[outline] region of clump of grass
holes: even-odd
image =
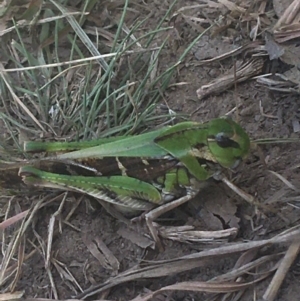
[[[110,53],[101,54],[98,50],[104,42],[93,41],[81,27],[86,17],[85,13],[96,7],[96,1],[88,1],[83,8],[81,16],[76,17],[56,1],[51,1],[50,7],[44,10],[40,8],[32,17],[36,24],[31,28],[33,33],[32,40],[37,41],[37,47],[28,44],[24,30],[15,23],[14,30],[10,35],[13,39],[10,48],[2,48],[6,67],[1,67],[0,90],[1,88],[0,103],[1,109],[0,116],[9,135],[6,135],[8,142],[21,149],[20,143],[25,139],[48,138],[75,140],[89,139],[114,135],[140,132],[150,127],[172,121],[175,116],[168,111],[164,112],[158,109],[158,104],[169,85],[175,69],[191,48],[186,50],[175,64],[164,70],[158,71],[159,60],[168,38],[169,27],[165,25],[176,1],[175,0],[155,29],[136,38],[146,20],[136,21],[129,30],[125,21],[128,8],[128,1],[125,2],[119,22],[113,33],[113,39],[110,44]],[[53,19],[57,9],[66,19]],[[158,40],[163,42],[156,46]],[[63,37],[63,32],[69,32]]]

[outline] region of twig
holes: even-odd
[[[286,253],[270,284],[265,293],[263,296],[263,300],[268,301],[272,301],[274,300],[283,281],[290,267],[296,258],[300,250],[300,241],[297,239],[291,244]]]

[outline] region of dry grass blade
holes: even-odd
[[[230,293],[237,292],[242,292],[246,289],[265,279],[279,267],[279,263],[274,265],[269,269],[259,272],[254,280],[250,281],[245,281],[242,276],[247,275],[252,273],[251,271],[266,263],[278,258],[282,254],[273,254],[268,256],[264,256],[252,262],[246,263],[254,259],[253,255],[255,255],[257,250],[253,249],[244,253],[237,262],[233,270],[227,273],[214,278],[207,282],[190,282],[178,283],[174,285],[164,287],[154,292],[149,293],[142,297],[138,297],[132,300],[140,300],[145,301],[150,299],[159,294],[163,293],[167,291],[178,290],[185,291],[187,290],[197,292],[202,292],[218,294],[219,293],[225,293],[229,298]],[[245,257],[244,254],[248,254]],[[233,281],[235,282],[228,282]]]
[[[86,57],[81,59],[66,61],[57,63],[41,65],[37,66],[32,66],[21,68],[15,68],[5,69],[5,72],[9,73],[10,72],[14,72],[18,71],[19,72],[33,70],[44,69],[42,68],[47,69],[55,67],[67,66],[71,64],[75,64],[78,65],[73,67],[79,67],[87,65],[90,62],[96,60],[107,58],[113,58],[119,53],[112,53],[95,56],[90,57]],[[133,51],[129,51],[125,53],[125,55],[129,55],[133,53]],[[157,50],[157,48],[154,48],[153,51]],[[62,75],[60,74],[59,73],[58,77]],[[140,52],[145,52],[146,50],[142,51]],[[87,63],[85,64],[80,64],[82,63]]]
[[[284,26],[281,30],[281,32],[275,33],[274,36],[277,42],[282,43],[290,41],[288,40],[293,40],[299,38],[300,36],[300,23],[298,26],[298,24],[296,25],[288,25]]]
[[[242,254],[231,271],[213,278],[209,281],[221,282],[230,281],[235,281],[239,280],[244,279],[247,274],[256,269],[257,270],[259,266],[264,266],[264,264],[270,262],[270,263],[274,261],[274,260],[278,260],[278,257],[282,256],[282,253],[273,254],[264,256],[262,256],[254,260],[252,260],[256,257],[254,257],[243,263],[239,260],[244,256],[242,255],[251,253],[255,254],[258,249],[251,249]],[[265,270],[264,273],[274,272],[273,271],[279,266],[275,265],[272,263],[272,266],[270,270]],[[262,275],[262,272],[258,273]]]
[[[275,28],[279,26],[283,23],[285,24],[289,24],[295,20],[296,16],[297,16],[300,9],[300,5],[299,1],[295,0],[288,6],[288,7],[275,26]]]
[[[274,244],[280,244],[292,241],[300,235],[300,225],[291,230],[284,232],[279,235],[272,237],[274,238],[258,241],[253,241],[246,243],[237,243],[230,245],[224,246],[214,249],[207,250],[189,255],[164,261],[156,262],[146,267],[128,271],[126,271],[113,278],[101,284],[96,285],[76,297],[79,298],[87,298],[122,283],[144,278],[163,277],[169,275],[186,271],[202,266],[206,265],[219,258],[233,254],[239,253],[253,249],[261,248],[266,246],[270,246]]]
[[[3,285],[14,275],[14,280],[10,283],[10,287],[12,288],[17,285],[17,281],[21,274],[22,267],[22,263],[23,263],[30,258],[36,253],[37,249],[36,249],[25,255],[25,249],[24,234],[28,227],[31,223],[36,214],[37,210],[41,208],[44,201],[43,199],[34,204],[32,210],[27,210],[26,214],[27,218],[23,220],[22,224],[15,231],[12,237],[10,237],[10,242],[7,248],[3,250],[4,256],[2,260],[1,271],[0,269],[1,277],[1,284]],[[13,263],[11,264],[13,257],[17,250],[18,250],[17,264]],[[23,217],[24,219],[25,212],[23,212],[13,217],[14,222],[18,218]],[[41,242],[41,246],[45,244],[38,238]],[[2,240],[5,241],[5,239]]]
[[[19,246],[18,248],[17,267],[15,275],[13,280],[10,284],[10,290],[13,292],[15,289],[21,276],[22,270],[22,266],[24,262],[25,254],[25,237],[23,236],[20,240]]]
[[[27,298],[22,300],[27,301],[82,301],[84,300],[78,299],[62,299],[46,298]],[[112,300],[104,299],[100,298],[102,299],[98,299],[95,301],[114,301]]]
[[[0,66],[0,73],[2,78],[11,94],[12,97],[17,104],[17,105],[21,107],[24,111],[38,126],[43,132],[46,132],[46,130],[32,113],[23,103],[15,93],[14,90],[8,81],[7,81],[4,67],[1,63]]]
[[[109,270],[113,270],[115,274],[116,274],[119,269],[120,265],[119,261],[117,259],[104,243],[99,237],[90,238],[83,236],[83,240],[85,244],[91,253],[99,262],[104,268]]]
[[[247,193],[235,185],[228,179],[226,177],[222,177],[222,182],[224,183],[238,195],[244,200],[249,203],[249,204],[254,205],[261,209],[265,209],[268,213],[268,211],[275,213],[276,213],[276,210],[261,203],[257,200],[251,195]]]
[[[278,258],[283,254],[279,253],[260,257],[254,260],[253,254],[257,254],[258,249],[251,249],[240,256],[233,269],[233,270],[212,279],[208,282],[214,282],[231,281],[231,283],[246,283],[244,282],[252,283],[246,278],[250,275],[254,276],[252,282],[258,282],[258,280],[263,280],[268,277],[275,272],[279,265],[279,263],[274,263],[274,260],[278,260]],[[245,293],[246,288],[242,288],[233,295],[232,293],[228,293],[224,296],[223,296],[225,300],[229,298],[234,298],[234,300],[243,300],[239,298]],[[210,300],[214,300],[218,299],[219,294],[215,294]],[[213,298],[216,297],[216,299]]]
[[[277,73],[276,72],[275,77],[275,79],[273,74],[265,74],[261,76],[256,77],[258,83],[265,85],[268,89],[285,93],[289,93],[298,94],[299,92],[299,84],[292,81],[286,76],[282,74]]]
[[[274,33],[274,37],[276,41],[280,43],[284,42],[300,37],[300,3],[298,0],[294,0],[288,7],[280,18],[275,25],[273,29]]]
[[[258,75],[262,72],[264,62],[264,58],[252,58],[252,59],[244,63],[237,67],[235,74],[233,70],[227,74],[220,77],[201,87],[197,91],[197,95],[200,100],[210,95],[220,93],[230,88],[236,83],[242,82],[248,79]]]
[[[32,25],[30,21],[20,20],[22,21],[15,22],[17,23],[13,26],[0,31],[0,36],[2,36],[10,32],[12,32],[15,30],[15,25],[19,28],[26,27]],[[45,18],[36,22],[36,25],[41,24],[49,23],[57,20],[65,18],[65,15],[61,15],[63,16],[55,16],[47,18]],[[76,16],[82,16],[83,13],[81,12],[69,12],[69,15]],[[89,13],[84,13],[84,15],[87,15]]]
[[[0,230],[3,230],[14,224],[18,221],[24,218],[28,214],[29,210],[26,210],[22,212],[15,215],[14,216],[4,220],[4,221],[0,223]]]
[[[226,59],[232,57],[234,57],[250,49],[254,49],[260,45],[260,42],[258,41],[253,41],[255,42],[248,43],[245,45],[244,45],[232,50],[232,51],[227,52],[215,57],[208,59],[201,60],[197,65],[200,66],[203,64],[207,64],[215,62]]]
[[[63,198],[57,211],[51,216],[48,227],[48,235],[46,252],[45,263],[45,268],[49,278],[51,285],[52,291],[55,297],[58,298],[58,294],[57,290],[52,273],[51,269],[52,255],[52,247],[54,234],[54,230],[55,222],[57,218],[61,213],[67,196],[67,192],[65,192]],[[59,228],[61,231],[61,223],[59,223],[60,227]]]
[[[233,12],[236,12],[241,13],[241,14],[246,12],[246,9],[240,6],[236,5],[233,1],[225,0],[219,0],[218,2],[222,4],[229,10]]]
[[[256,269],[261,265],[276,258],[280,254],[272,254],[274,255],[264,256],[258,259],[243,266],[241,261],[237,262],[237,263],[233,270],[227,273],[220,276],[214,278],[207,282],[190,282],[178,283],[174,285],[164,287],[154,292],[149,293],[142,297],[138,297],[132,300],[148,300],[159,294],[163,293],[166,291],[179,290],[184,291],[188,290],[190,291],[212,293],[216,294],[219,293],[224,293],[228,295],[230,293],[239,291],[243,291],[247,288],[250,287],[269,276],[279,265],[275,265],[268,269],[263,272],[258,273],[258,277],[251,281],[240,283],[241,281],[240,276],[250,274],[252,269]],[[254,249],[246,252],[247,254],[251,253],[252,254],[256,253]],[[249,261],[253,259],[248,258]],[[239,268],[236,266],[239,265]],[[228,282],[233,281],[235,282]]]
[[[9,293],[1,293],[0,296],[0,300],[3,301],[13,301],[17,300],[21,299],[19,300],[24,300],[23,295],[24,297],[24,291],[15,291],[17,292]]]
[[[225,241],[232,240],[237,236],[238,230],[237,228],[231,228],[223,230],[215,231],[203,231],[195,230],[193,226],[169,227],[164,227],[160,226],[158,230],[159,230],[160,235],[164,238],[185,243],[189,243],[194,242],[209,244],[215,244],[224,243]]]
[[[275,300],[276,297],[279,289],[282,284],[283,280],[284,280],[289,269],[295,260],[299,253],[300,249],[300,245],[299,238],[293,242],[288,249],[275,274],[271,282],[264,295],[263,296],[263,300],[267,301],[271,301]]]
[[[281,175],[279,173],[272,171],[268,171],[271,173],[281,180],[286,186],[293,190],[297,192],[299,192],[299,189],[289,181]]]
[[[251,147],[255,148],[254,149],[258,146],[256,145],[267,144],[277,144],[285,143],[283,144],[290,143],[298,143],[300,142],[300,138],[261,138],[263,139],[259,139],[251,140]]]
[[[62,281],[64,282],[75,292],[79,290],[81,292],[83,291],[80,285],[71,272],[65,264],[56,259],[52,258],[51,262],[56,269],[59,274]]]
[[[19,247],[22,240],[24,234],[26,230],[30,224],[37,211],[40,207],[42,202],[42,200],[35,205],[33,207],[30,211],[30,214],[27,214],[28,218],[23,220],[21,225],[19,229],[14,233],[6,250],[5,251],[0,270],[0,281],[1,285],[3,285],[13,273],[8,274],[9,266],[9,264],[12,260],[14,255]]]
[[[234,292],[238,291],[243,290],[252,286],[264,279],[266,277],[259,277],[256,281],[252,281],[247,283],[219,283],[197,282],[187,282],[177,283],[177,284],[164,287],[154,292],[150,293],[145,296],[136,298],[130,301],[146,301],[150,300],[156,296],[165,292],[177,290],[184,291],[204,292],[207,293],[225,293]]]
[[[101,55],[96,47],[82,28],[78,23],[74,16],[69,13],[64,7],[55,1],[51,0],[50,0],[64,15],[73,29],[81,40],[82,42],[87,48],[93,56],[100,56],[99,60],[99,64],[101,65],[105,72],[109,69],[108,65],[105,60],[101,57]]]
[[[222,177],[222,182],[224,183],[237,194],[240,196],[250,204],[253,205],[258,205],[254,197],[249,194],[245,192],[235,185],[228,179],[226,177]]]

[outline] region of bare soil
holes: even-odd
[[[265,166],[260,161],[258,151],[254,151],[247,161],[243,164],[235,178],[235,182],[240,188],[254,196],[261,202],[272,199],[274,203],[274,209],[278,209],[282,217],[272,212],[257,212],[254,206],[248,204],[221,183],[211,182],[196,199],[180,209],[186,218],[186,223],[198,225],[201,230],[221,229],[235,224],[240,230],[234,241],[257,240],[273,236],[281,231],[299,223],[299,208],[293,207],[287,199],[292,193],[270,170],[277,172],[298,187],[299,171],[292,168],[300,164],[299,148],[298,144],[283,144],[262,147],[261,150],[267,162]],[[56,219],[58,223],[63,220],[74,206],[75,201],[81,198],[80,203],[68,224],[61,222],[61,231],[55,235],[52,257],[57,261],[57,266],[66,267],[75,278],[80,287],[84,290],[96,283],[101,283],[120,272],[127,270],[146,260],[157,260],[173,258],[192,253],[208,247],[202,244],[187,244],[164,240],[165,251],[161,253],[153,249],[140,247],[121,235],[119,230],[129,227],[138,233],[140,225],[127,226],[106,212],[95,200],[76,194],[68,194],[65,206]],[[200,101],[196,98],[196,90],[233,66],[233,59],[207,66],[197,66],[198,60],[194,50],[178,68],[174,83],[183,82],[184,84],[171,87],[164,96],[169,107],[177,113],[193,114],[192,119],[200,122],[224,115],[237,106],[238,108],[232,116],[246,129],[252,139],[267,137],[295,137],[299,135],[294,133],[292,123],[294,119],[299,119],[299,97],[270,91],[252,79],[218,95],[210,96]],[[207,280],[231,269],[237,258],[230,256],[202,268],[197,268],[188,272],[157,279],[144,279],[115,286],[104,295],[96,295],[91,299],[130,300],[140,294],[177,282],[191,280]],[[38,253],[25,262],[23,273],[17,289],[26,291],[26,297],[39,297],[48,298],[53,297],[49,280],[44,268],[44,254]],[[163,70],[174,62],[195,36],[193,29],[183,23],[178,28],[181,39],[176,51],[171,47],[165,49],[160,59],[159,68]],[[119,270],[102,266],[87,247],[96,238],[100,238],[118,260],[120,264]],[[300,292],[299,283],[299,266],[294,265],[288,274],[277,300],[297,300]],[[57,267],[51,269],[60,299],[67,299],[80,294],[80,290],[72,281],[62,280]],[[35,226],[36,231],[46,242],[48,222],[51,216],[58,208],[59,201],[55,201],[39,211]],[[209,296],[190,292],[178,292],[165,296],[161,296],[159,300],[209,300]],[[165,12],[166,5],[154,2],[148,4],[154,12],[144,29],[154,27]],[[259,299],[266,290],[270,277],[245,293],[241,300],[254,300],[254,294]],[[187,1],[180,0],[176,7],[187,6]],[[285,193],[281,195],[276,193],[284,189]],[[225,203],[225,210],[220,207]],[[218,48],[219,53],[224,50]]]

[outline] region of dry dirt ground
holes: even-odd
[[[296,202],[288,202],[293,193],[269,170],[275,171],[299,187],[299,171],[292,168],[300,164],[299,145],[282,144],[262,147],[262,151],[267,163],[264,167],[255,150],[240,169],[235,182],[239,187],[258,198],[262,202],[273,199],[275,209],[279,209],[281,215],[270,212],[257,212],[254,207],[244,202],[221,183],[211,182],[196,199],[179,210],[183,217],[179,223],[197,224],[203,230],[221,229],[234,225],[239,226],[239,232],[234,241],[258,240],[270,237],[283,230],[297,224],[299,217],[299,209]],[[232,60],[208,66],[197,66],[198,61],[194,53],[189,54],[184,64],[178,67],[175,82],[183,82],[187,84],[170,88],[164,97],[169,107],[177,113],[193,114],[192,119],[196,121],[205,121],[215,117],[222,116],[238,105],[238,109],[233,115],[253,138],[274,137],[295,137],[292,122],[300,118],[299,103],[299,96],[289,95],[271,91],[253,81],[249,81],[216,96],[210,96],[200,101],[196,98],[196,90],[202,85],[209,82],[232,65]],[[110,277],[116,275],[116,270],[103,267],[90,251],[91,241],[100,238],[110,250],[120,263],[119,272],[126,270],[144,261],[167,259],[192,253],[208,247],[202,244],[185,244],[164,240],[165,251],[161,253],[150,248],[144,249],[131,242],[121,231],[127,228],[125,224],[112,217],[95,201],[87,197],[69,193],[62,212],[57,217],[57,221],[66,216],[76,200],[82,199],[68,224],[62,222],[62,232],[56,235],[53,244],[53,257],[59,262],[58,267],[66,266],[84,290],[93,284],[103,282]],[[91,297],[92,299],[101,298],[109,300],[130,300],[139,294],[181,281],[196,280],[206,280],[230,270],[234,265],[236,257],[230,256],[204,267],[175,275],[156,279],[144,279],[115,286],[104,295]],[[26,291],[26,297],[40,297],[49,298],[53,297],[49,280],[44,268],[43,254],[39,254],[26,261],[21,279],[16,289]],[[289,272],[276,300],[297,300],[300,292],[299,279],[300,268],[295,264]],[[171,48],[166,48],[162,54],[159,65],[162,70],[176,61],[178,55],[191,41],[193,34],[189,33],[190,29],[183,24],[181,29],[182,41],[176,52]],[[71,280],[62,281],[58,269],[53,266],[52,271],[60,299],[68,299],[81,293]],[[53,202],[39,211],[35,227],[41,237],[46,240],[49,220],[58,207],[58,202]],[[209,296],[190,292],[175,292],[158,300],[208,300]],[[269,279],[248,289],[241,300],[253,300],[255,293],[258,299],[268,286]],[[145,26],[151,28],[160,19],[166,8],[166,4],[152,3],[154,14]],[[177,7],[186,6],[187,1],[178,1]],[[139,232],[139,227],[134,224],[133,229]]]

